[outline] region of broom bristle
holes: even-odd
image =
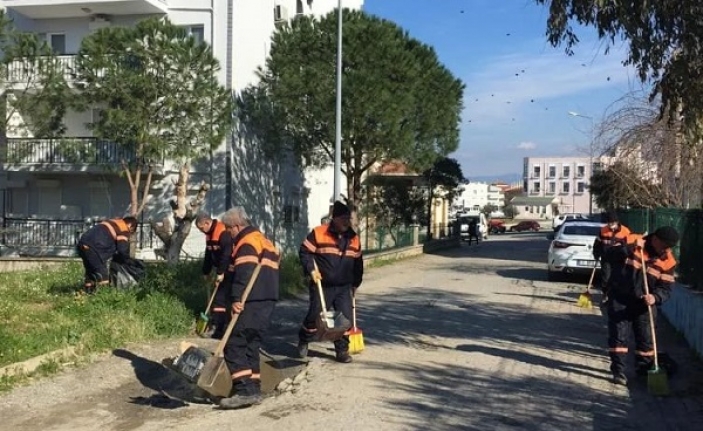
[[[669,394],[668,377],[665,371],[660,368],[656,368],[648,372],[648,377],[647,381],[648,391],[653,395],[660,396],[664,396]]]
[[[349,352],[352,354],[359,353],[364,350],[364,344],[363,335],[362,331],[358,328],[352,328],[350,331],[349,340],[350,344],[349,345]]]
[[[591,296],[589,292],[585,292],[580,295],[578,299],[577,304],[578,307],[587,308],[591,308],[592,306]]]

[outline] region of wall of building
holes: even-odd
[[[589,213],[589,205],[590,195],[588,187],[592,171],[589,157],[557,157],[531,158],[524,158],[524,166],[523,173],[525,194],[531,197],[559,197],[558,209],[560,213],[570,212]],[[597,210],[594,202],[593,211]]]

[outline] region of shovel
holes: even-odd
[[[344,336],[346,331],[351,327],[351,322],[340,312],[327,311],[326,303],[322,286],[321,281],[317,280],[316,283],[321,302],[322,310],[317,320],[317,333],[320,341],[335,341],[340,339]],[[313,261],[315,271],[319,272],[318,267],[315,261]]]
[[[204,312],[201,312],[196,321],[196,334],[199,336],[203,336],[207,328],[209,321],[209,315],[211,307],[213,303],[218,290],[221,283],[218,283],[215,287],[211,295],[207,306]]]
[[[647,387],[650,393],[657,396],[664,396],[669,394],[668,376],[665,370],[659,367],[659,363],[654,318],[652,310],[652,306],[648,305],[648,309],[650,329],[652,336],[652,340],[654,356],[654,367],[648,371]],[[645,295],[649,295],[649,290],[647,274],[647,270],[643,248],[640,252],[642,263],[642,267]]]
[[[585,291],[581,293],[578,299],[577,304],[578,307],[587,308],[592,308],[592,297],[590,291],[598,264],[598,260],[596,260],[591,274],[589,282]]]
[[[224,348],[241,313],[237,313],[233,317],[230,322],[212,357],[208,359],[205,363],[198,379],[197,386],[209,393],[215,396],[226,397],[230,395],[232,382],[231,376],[224,359]],[[241,298],[241,303],[245,304],[250,292],[258,277],[261,267],[261,262],[260,260],[253,272]]]

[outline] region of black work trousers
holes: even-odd
[[[226,345],[224,353],[225,361],[232,376],[234,394],[246,396],[260,394],[260,349],[264,335],[269,326],[276,301],[261,301],[247,302],[236,323]]]
[[[604,296],[607,295],[607,285],[611,275],[612,269],[610,262],[603,262],[601,259],[600,268],[600,282],[601,290]]]
[[[315,340],[317,331],[317,320],[322,310],[321,301],[317,286],[311,283],[309,287],[309,307],[299,332],[299,342],[308,343]],[[323,287],[323,291],[325,298],[326,306],[328,310],[333,309],[340,312],[351,322],[353,313],[352,306],[351,286],[343,286]],[[334,342],[335,350],[336,354],[348,353],[349,338],[347,335]]]
[[[79,243],[77,246],[77,252],[82,261],[84,268],[84,281],[86,286],[92,286],[96,283],[107,282],[109,278],[107,262],[93,249],[88,244]]]
[[[643,301],[634,300],[628,303],[621,302],[612,297],[608,304],[608,340],[609,354],[611,361],[611,371],[615,374],[624,374],[625,368],[625,362],[628,352],[628,344],[631,329],[633,333],[635,342],[635,359],[637,368],[650,368],[653,362],[654,350],[647,306]],[[652,311],[656,319],[656,307],[652,307]]]
[[[227,325],[230,319],[230,292],[231,280],[226,276],[217,288],[211,309],[211,320],[214,331],[212,337],[220,340],[224,334]]]

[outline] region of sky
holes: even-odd
[[[566,56],[563,47],[552,47],[545,37],[548,9],[529,0],[364,0],[364,11],[391,20],[409,32],[410,36],[434,47],[441,62],[466,85],[459,148],[450,157],[456,158],[461,164],[464,175],[471,180],[490,181],[494,179],[520,181],[522,174],[523,158],[531,156],[587,156],[592,131],[604,114],[607,108],[630,91],[642,88],[633,69],[622,65],[627,46],[619,42],[606,56],[604,42],[599,41],[595,29],[583,28],[578,33],[580,42],[575,48],[575,56]]]

